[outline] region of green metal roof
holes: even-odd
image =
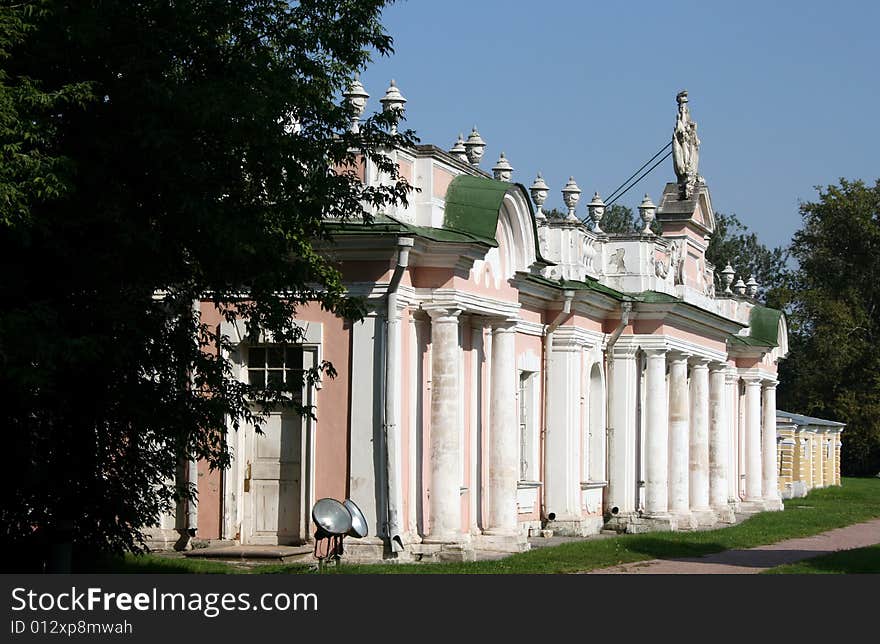
[[[453,179],[446,192],[446,198],[444,228],[467,233],[483,238],[494,239],[500,210],[504,196],[513,184],[490,179],[465,175],[459,175]]]
[[[549,266],[556,265],[541,255],[534,213],[528,193],[522,184],[505,182],[479,177],[460,175],[453,179],[447,191],[444,223],[442,228],[419,226],[402,222],[388,215],[378,215],[368,224],[353,221],[344,223],[327,223],[328,229],[345,233],[371,235],[380,234],[413,234],[433,241],[459,243],[477,243],[491,247],[499,246],[495,237],[501,206],[505,195],[510,189],[520,190],[529,209],[529,217],[533,232],[537,263]]]
[[[731,335],[728,342],[738,345],[762,347],[777,347],[779,321],[783,315],[782,311],[762,306],[757,304],[750,312],[749,327],[749,336]]]
[[[561,280],[550,279],[539,275],[530,274],[524,279],[535,283],[553,287],[562,290],[589,290],[606,295],[620,301],[632,301],[633,298],[621,292],[602,284],[598,281],[588,277],[583,281],[559,279]]]

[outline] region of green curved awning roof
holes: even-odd
[[[554,264],[542,257],[538,242],[537,229],[530,199],[524,185],[468,175],[459,175],[452,180],[446,192],[445,218],[443,228],[475,237],[497,246],[495,237],[500,211],[505,194],[512,189],[521,191],[529,210],[529,217],[534,235],[536,257],[538,261],[548,265]]]
[[[757,305],[752,308],[750,315],[748,336],[730,336],[730,340],[735,343],[751,346],[778,347],[778,335],[779,321],[783,315],[783,311]]]
[[[505,194],[511,187],[510,183],[466,175],[461,175],[454,178],[447,189],[444,228],[450,229],[480,237],[494,240],[500,208]]]

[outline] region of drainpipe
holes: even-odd
[[[546,438],[546,426],[549,396],[548,391],[548,369],[549,355],[552,348],[553,332],[571,315],[571,305],[575,294],[574,290],[563,290],[564,301],[562,310],[550,324],[546,326],[542,337],[543,343],[543,404],[542,409],[543,417],[541,437],[542,472],[542,482],[546,483],[547,460],[545,448]],[[546,488],[544,488],[541,495],[542,499],[540,517],[545,518],[546,498]]]
[[[610,455],[612,451],[614,428],[609,425],[607,420],[610,416],[610,411],[612,399],[612,382],[611,375],[612,363],[611,358],[613,348],[626,326],[628,325],[633,306],[631,302],[626,301],[621,303],[621,318],[619,324],[609,336],[605,346],[606,368],[606,429],[605,460],[605,480],[610,483],[611,479],[610,464]]]
[[[384,425],[386,457],[387,509],[387,532],[392,552],[399,552],[404,549],[400,524],[403,508],[402,496],[400,418],[401,361],[400,354],[400,323],[398,309],[398,288],[409,261],[409,253],[414,243],[411,237],[400,237],[397,242],[398,248],[398,258],[387,292],[387,304],[385,356],[385,421]]]

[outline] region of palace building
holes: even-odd
[[[610,528],[620,531],[679,530],[734,521],[735,513],[782,510],[782,499],[818,485],[839,483],[839,429],[815,426],[814,420],[776,411],[777,367],[788,351],[785,315],[755,302],[756,280],[713,266],[704,255],[716,225],[709,186],[697,172],[699,141],[682,91],[672,144],[675,181],[665,184],[656,206],[647,194],[639,208],[645,229],[629,235],[605,234],[601,228],[605,205],[597,192],[578,216],[581,191],[572,177],[561,189],[568,214],[549,214],[542,209],[550,189],[540,174],[529,186],[512,180],[513,169],[502,153],[490,175],[479,167],[486,146],[476,129],[448,151],[428,144],[391,152],[403,176],[416,188],[408,203],[376,214],[373,224],[333,222],[334,244],[324,249],[341,268],[349,291],[368,300],[370,314],[358,323],[338,318],[314,306],[300,309],[297,319],[306,334],[302,346],[281,348],[266,337],[250,344],[242,326],[224,322],[208,300],[201,304],[203,320],[217,324],[237,344],[233,356],[242,379],[280,378],[329,359],[339,375],[303,389],[303,400],[315,405],[315,420],[282,413],[271,414],[262,435],[247,426],[229,433],[234,461],[223,473],[193,463],[189,480],[197,480],[199,504],[166,519],[153,536],[172,544],[180,528],[202,540],[242,544],[301,544],[313,540],[312,505],[322,497],[354,500],[368,518],[370,537],[346,542],[347,552],[361,558],[469,559],[484,551],[514,552],[529,548],[527,537],[548,530],[559,535],[586,535]],[[384,180],[369,162],[361,170],[366,185]],[[382,105],[401,97],[393,84]],[[358,82],[348,97],[365,95]]]

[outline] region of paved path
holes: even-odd
[[[753,574],[781,565],[788,564],[836,551],[864,547],[880,543],[880,518],[853,525],[812,536],[794,539],[750,549],[730,550],[697,558],[662,559],[630,563],[592,571],[587,574]]]

